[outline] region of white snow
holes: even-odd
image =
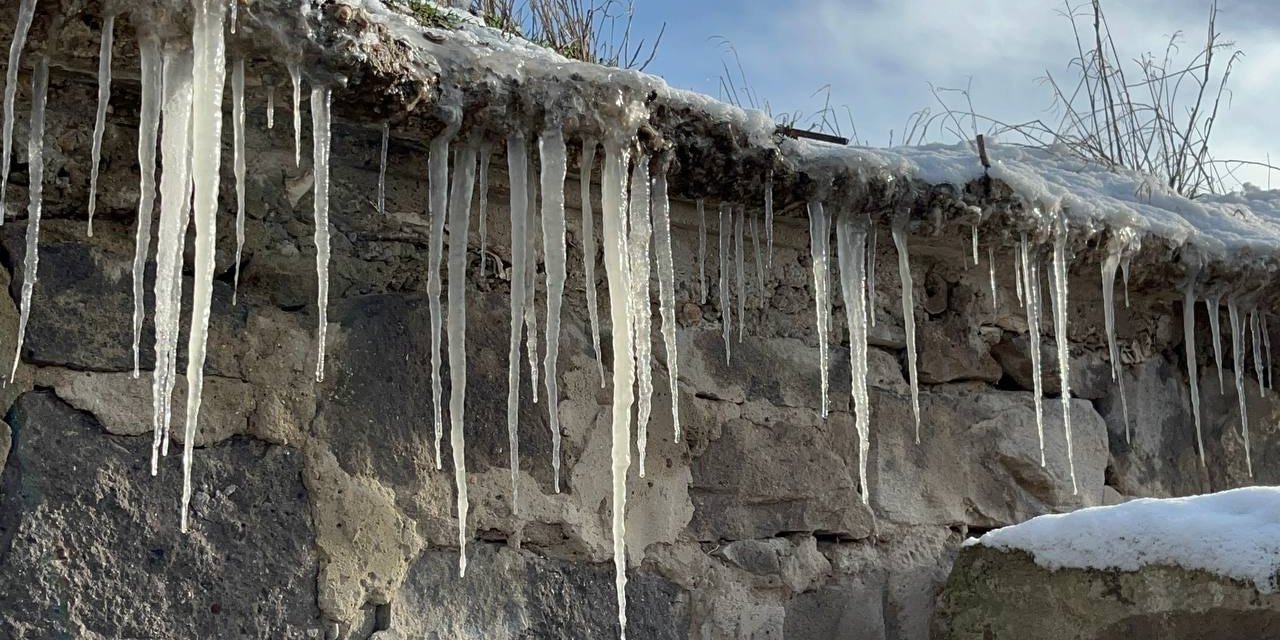
[[[565,283],[567,276],[566,232],[564,186],[567,169],[567,155],[563,132],[557,127],[545,131],[538,137],[541,161],[542,231],[547,286],[546,305],[546,350],[544,358],[544,375],[550,431],[552,438],[552,461],[555,493],[560,493],[560,457],[561,437],[559,423],[558,363],[561,311]]]
[[[93,219],[96,209],[97,186],[102,143],[107,109],[110,98],[112,47],[115,16],[114,12],[104,15],[100,44],[98,79],[98,99],[93,137],[91,157],[90,194],[88,209],[88,224],[87,235],[92,237]]]
[[[1087,508],[1070,513],[1039,516],[1023,523],[995,530],[965,543],[1005,550],[1021,550],[1029,553],[1037,564],[1051,570],[1066,568],[1136,571],[1149,566],[1176,566],[1251,582],[1263,593],[1275,593],[1280,565],[1280,487],[1247,487],[1213,494],[1167,499],[1138,499],[1112,506]]]
[[[29,178],[29,199],[23,272],[20,301],[20,317],[16,345],[9,383],[14,381],[21,354],[25,333],[31,310],[32,296],[38,273],[38,253],[39,231],[42,204],[44,173],[44,129],[48,82],[48,59],[38,55],[32,77],[32,102],[28,146]]]

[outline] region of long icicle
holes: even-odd
[[[867,338],[867,309],[865,272],[867,232],[865,222],[854,221],[850,213],[838,216],[837,225],[837,254],[841,279],[841,285],[850,339],[851,394],[855,420],[855,428],[858,439],[859,461],[859,477],[862,502],[868,505],[870,491],[866,472],[869,453],[870,401],[867,383],[868,369]]]
[[[1015,272],[1014,276],[1015,282],[1015,290],[1017,301],[1020,306],[1025,306],[1023,289],[1024,277],[1023,273],[1025,269],[1023,265],[1023,259],[1021,251],[1015,248],[1014,255],[1014,264]]]
[[[145,312],[144,277],[152,233],[151,229],[156,189],[155,179],[156,153],[160,115],[162,75],[160,44],[159,38],[147,33],[139,33],[141,95],[140,100],[139,130],[137,152],[140,175],[138,212],[135,236],[135,252],[132,268],[133,302],[132,344],[133,362],[133,378],[139,378],[140,345],[143,319]]]
[[[764,222],[767,248],[767,266],[771,269],[772,265],[774,233],[774,213],[773,190],[773,173],[772,170],[766,175],[764,200],[765,218]]]
[[[564,186],[567,170],[567,155],[563,132],[558,128],[551,128],[539,135],[539,149],[541,161],[542,232],[547,284],[546,305],[546,350],[543,364],[549,427],[552,439],[552,461],[555,493],[560,493],[560,456],[561,440],[558,405],[558,358],[561,308],[567,271],[565,205]]]
[[[330,246],[328,218],[329,161],[331,140],[330,131],[330,103],[331,91],[326,87],[318,86],[311,89],[311,103],[313,150],[313,170],[315,175],[314,198],[314,241],[317,253],[316,258],[318,293],[317,299],[318,321],[317,358],[315,377],[317,382],[323,381],[327,332],[327,318]]]
[[[449,204],[448,220],[451,231],[448,252],[448,349],[450,384],[450,444],[454,469],[459,550],[459,577],[465,577],[467,565],[466,544],[468,537],[467,519],[468,510],[467,475],[465,460],[464,416],[466,389],[466,305],[465,301],[468,227],[476,168],[477,147],[474,143],[465,144],[456,152]]]
[[[996,278],[993,247],[988,245],[989,282],[990,285],[991,303],[993,313],[997,311],[998,305]]]
[[[762,309],[765,307],[765,268],[758,233],[758,225],[756,217],[750,217],[750,231],[753,250],[758,289],[760,297],[760,305]]]
[[[299,63],[295,61],[287,64],[287,70],[290,76],[292,88],[292,110],[295,159],[295,166],[300,166],[301,150],[301,118],[300,103],[302,90],[301,85],[301,71]]]
[[[674,265],[671,234],[670,206],[666,173],[669,162],[663,162],[654,180],[651,209],[653,218],[654,240],[659,287],[660,313],[662,321],[661,331],[665,347],[670,391],[674,441],[679,444],[681,437],[681,428],[678,406],[678,350],[676,337]]]
[[[829,271],[828,260],[830,240],[829,225],[823,203],[811,200],[807,205],[810,225],[810,247],[812,264],[814,297],[819,348],[820,384],[820,414],[824,419],[828,416],[829,378],[829,315],[830,311],[829,298]]]
[[[1265,398],[1267,394],[1265,384],[1264,367],[1262,359],[1262,355],[1261,342],[1259,338],[1260,332],[1258,314],[1256,307],[1250,310],[1249,317],[1253,356],[1255,371],[1255,375],[1259,388],[1260,396]]]
[[[1188,275],[1183,288],[1183,322],[1186,363],[1197,443],[1197,447],[1202,467],[1205,463],[1203,441],[1201,433],[1200,402],[1198,387],[1198,368],[1196,361],[1194,308],[1195,304],[1194,284],[1196,272],[1192,271]]]
[[[737,301],[738,319],[738,342],[742,342],[744,336],[746,319],[745,314],[745,308],[746,292],[744,259],[745,253],[744,246],[745,208],[738,205],[736,214],[734,231],[735,237],[735,266]]]
[[[893,222],[892,235],[898,255],[900,281],[902,291],[901,295],[907,351],[908,370],[915,430],[915,443],[920,443],[920,425],[919,390],[914,309],[913,280],[910,269],[910,259],[905,218]]]
[[[7,213],[7,187],[11,164],[14,112],[20,59],[34,15],[36,0],[22,0],[18,12],[9,51],[4,95],[3,148],[0,158],[0,224],[2,226]]]
[[[102,143],[105,126],[106,114],[110,98],[113,38],[115,13],[107,13],[103,20],[100,45],[98,76],[98,99],[91,153],[90,195],[88,209],[88,221],[87,236],[93,237],[93,220],[96,209],[97,189]]]
[[[1040,285],[1039,256],[1030,250],[1025,232],[1020,239],[1020,253],[1023,270],[1025,308],[1029,335],[1029,352],[1032,365],[1033,399],[1040,456],[1040,463],[1043,468],[1046,464],[1044,436],[1043,379],[1041,356],[1041,290]]]
[[[582,235],[584,270],[584,280],[590,324],[592,344],[601,381],[601,389],[606,386],[605,372],[600,344],[600,334],[596,272],[597,250],[591,194],[591,183],[595,157],[598,144],[597,140],[589,138],[583,141],[579,180],[580,186],[580,207],[582,214]]]
[[[979,232],[978,227],[976,224],[970,228],[972,232],[971,237],[972,251],[973,265],[976,267],[979,263]]]
[[[32,102],[28,143],[29,181],[29,199],[22,287],[20,317],[13,364],[10,377],[11,385],[15,380],[32,303],[32,296],[38,273],[38,247],[43,188],[45,107],[47,102],[48,76],[48,59],[44,56],[36,56],[32,78]]]
[[[1244,350],[1245,346],[1243,328],[1237,302],[1234,298],[1228,298],[1228,316],[1231,327],[1232,337],[1234,376],[1241,422],[1241,431],[1245,449],[1247,470],[1250,478],[1252,475],[1247,409],[1247,397],[1245,392],[1244,373],[1245,363]]]
[[[492,144],[486,141],[480,143],[478,152],[479,164],[478,183],[475,188],[478,192],[478,229],[480,248],[479,247],[480,257],[478,268],[478,274],[482,279],[486,272],[487,259],[488,213],[489,172],[492,156]]]
[[[729,286],[729,260],[732,223],[732,211],[731,206],[722,202],[719,207],[719,225],[718,229],[719,245],[719,300],[722,318],[722,336],[724,345],[726,366],[730,363],[731,351],[730,339],[732,319],[731,302]]]
[[[518,134],[508,137],[506,144],[510,193],[509,215],[511,234],[511,262],[512,266],[510,300],[510,334],[508,356],[508,380],[507,419],[510,467],[512,486],[512,511],[514,516],[519,514],[519,452],[518,425],[520,374],[521,361],[520,353],[526,292],[524,285],[524,271],[527,265],[527,242],[528,191],[524,183],[528,180],[528,151],[525,139]]]
[[[1125,442],[1131,442],[1130,422],[1127,405],[1127,399],[1124,388],[1121,364],[1115,336],[1115,304],[1114,287],[1117,269],[1125,244],[1114,238],[1107,247],[1107,254],[1101,265],[1104,322],[1112,376],[1117,385],[1117,392],[1120,397],[1125,430]]]
[[[268,80],[266,84],[267,91],[266,116],[267,129],[274,129],[275,101],[275,85]]]
[[[530,373],[532,403],[537,404],[539,395],[539,367],[537,361],[537,324],[536,301],[538,242],[541,236],[535,231],[541,228],[538,200],[538,170],[531,154],[528,169],[529,179],[526,183],[528,196],[531,233],[526,236],[527,250],[527,258],[525,274],[526,300],[524,314],[527,361]]]
[[[1074,495],[1078,494],[1078,485],[1075,472],[1070,401],[1070,350],[1068,330],[1068,290],[1066,245],[1067,237],[1064,212],[1058,211],[1053,248],[1053,288],[1052,305],[1054,317],[1060,383],[1060,399],[1062,410],[1069,471]]]
[[[379,159],[379,172],[377,192],[377,208],[379,216],[385,216],[386,212],[386,174],[388,157],[389,139],[389,122],[383,121],[381,129],[381,141]],[[481,254],[483,265],[483,250]],[[481,219],[483,225],[483,216]]]
[[[602,186],[602,224],[604,261],[608,284],[612,326],[613,382],[611,468],[612,480],[612,539],[617,610],[621,638],[625,640],[627,623],[626,608],[626,552],[625,531],[626,489],[631,447],[630,417],[633,400],[634,366],[631,335],[632,323],[629,305],[630,279],[627,256],[625,184],[628,155],[623,145],[615,141],[606,141]]]
[[[628,247],[631,294],[629,301],[633,325],[633,337],[638,403],[636,430],[639,476],[643,478],[646,472],[647,428],[651,414],[653,389],[652,376],[651,294],[650,289],[650,244],[652,233],[650,214],[650,172],[648,155],[640,154],[636,159],[631,176]]]
[[[875,283],[878,226],[875,220],[871,219],[868,224],[869,228],[866,271],[867,289],[867,314],[870,327],[876,327],[876,281]]]
[[[215,264],[216,222],[221,148],[223,87],[226,71],[224,35],[224,4],[217,0],[194,0],[192,102],[192,135],[191,156],[193,196],[193,218],[196,229],[191,323],[188,336],[186,418],[183,446],[183,486],[181,520],[181,532],[188,531],[191,492],[191,472],[201,399]],[[317,192],[320,188],[320,179],[317,175]]]
[[[461,121],[457,118],[430,142],[428,154],[428,207],[431,227],[428,248],[428,278],[427,282],[430,331],[431,339],[431,391],[433,414],[435,460],[437,470],[442,469],[441,446],[443,431],[442,391],[440,374],[442,331],[443,318],[440,297],[442,289],[441,272],[444,244],[444,232],[447,213],[448,193],[448,165],[450,144]]]
[[[699,269],[699,305],[705,305],[707,301],[706,256],[707,237],[706,220],[704,202],[702,199],[698,199],[696,203],[699,225],[698,263]]]
[[[1265,351],[1266,362],[1265,366],[1266,378],[1266,387],[1273,390],[1272,379],[1273,374],[1272,357],[1272,350],[1269,331],[1265,314],[1260,316],[1263,344]]]
[[[1205,308],[1208,315],[1213,343],[1215,364],[1220,388],[1220,394],[1225,392],[1223,373],[1223,362],[1219,314],[1221,305],[1220,294],[1204,297]]]
[[[235,187],[237,206],[235,224],[236,244],[232,304],[236,305],[242,253],[245,237],[245,195],[246,189],[245,110],[244,105],[245,91],[244,58],[235,59],[232,73],[233,133],[233,142],[234,160],[233,171],[236,182]]]

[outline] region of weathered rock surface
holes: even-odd
[[[1280,594],[1262,593],[1251,583],[1173,566],[1150,566],[1134,572],[1070,569],[1051,571],[1037,565],[1027,553],[973,546],[963,549],[957,559],[935,615],[931,637],[940,640],[1065,639],[1088,640],[1117,640],[1133,638],[1160,638],[1238,640],[1272,637],[1280,630]]]

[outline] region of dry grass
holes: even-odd
[[[480,16],[491,26],[520,36],[556,51],[569,58],[611,66],[643,70],[654,59],[665,30],[665,22],[650,43],[643,38],[636,39],[632,31],[634,8],[633,0],[472,0],[472,12]]]

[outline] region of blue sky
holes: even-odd
[[[1044,117],[1050,102],[1049,90],[1037,81],[1048,71],[1063,78],[1075,46],[1061,0],[803,0],[763,2],[736,0],[636,0],[634,32],[649,37],[666,21],[662,45],[647,71],[663,76],[671,85],[718,95],[723,62],[738,72],[725,43],[733,44],[752,90],[777,113],[800,111],[807,115],[821,108],[823,97],[812,94],[830,84],[831,102],[852,113],[859,137],[871,144],[887,145],[891,129],[899,141],[907,116],[923,107],[938,108],[928,86],[963,87],[969,80],[976,111],[1010,121]],[[1233,70],[1231,100],[1215,131],[1215,156],[1280,162],[1280,140],[1275,113],[1280,100],[1280,12],[1270,0],[1220,0],[1218,29],[1247,54]],[[1123,58],[1133,58],[1147,51],[1163,49],[1169,34],[1184,31],[1183,51],[1189,53],[1204,41],[1208,0],[1113,0],[1103,5]],[[1265,184],[1266,172],[1250,171],[1247,178]],[[847,115],[840,124],[849,135]],[[1280,172],[1271,185],[1280,188]]]

